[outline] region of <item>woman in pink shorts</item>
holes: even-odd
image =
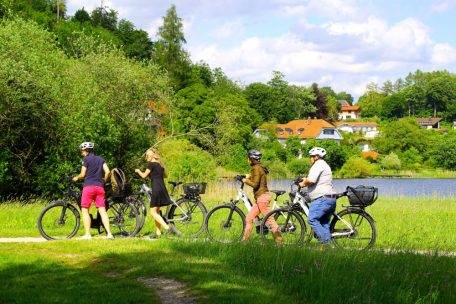
[[[80,174],[74,177],[72,181],[76,182],[81,179],[84,179],[84,183],[81,200],[81,206],[85,235],[80,239],[91,239],[90,229],[91,225],[91,220],[89,210],[93,202],[98,210],[107,233],[106,238],[114,238],[110,231],[109,218],[105,206],[105,198],[104,183],[108,181],[110,171],[104,159],[98,156],[93,153],[94,144],[91,142],[85,142],[80,145],[81,154],[83,158],[82,166]]]

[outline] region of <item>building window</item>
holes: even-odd
[[[324,129],[323,132],[323,134],[328,135],[334,135],[334,129]]]

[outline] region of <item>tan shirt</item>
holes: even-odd
[[[252,171],[251,169],[250,178],[246,179],[245,183],[253,188],[254,195],[255,199],[256,199],[263,194],[268,192],[269,191],[267,185],[267,169],[266,169],[260,164],[256,164],[252,166]]]

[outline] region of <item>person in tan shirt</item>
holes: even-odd
[[[248,162],[252,168],[251,172],[241,181],[253,188],[254,196],[256,201],[247,215],[246,220],[246,226],[242,240],[243,241],[248,240],[253,229],[253,221],[260,213],[264,216],[269,213],[271,197],[267,185],[267,175],[270,171],[260,163],[262,153],[256,150],[248,150]],[[271,229],[277,244],[281,244],[283,240],[278,226],[273,217],[270,217],[266,223]]]

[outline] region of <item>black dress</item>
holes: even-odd
[[[164,169],[159,163],[155,162],[149,162],[146,167],[150,170],[149,177],[151,178],[152,186],[152,200],[150,203],[150,207],[156,207],[165,206],[171,204],[171,200],[170,198],[164,182]]]

